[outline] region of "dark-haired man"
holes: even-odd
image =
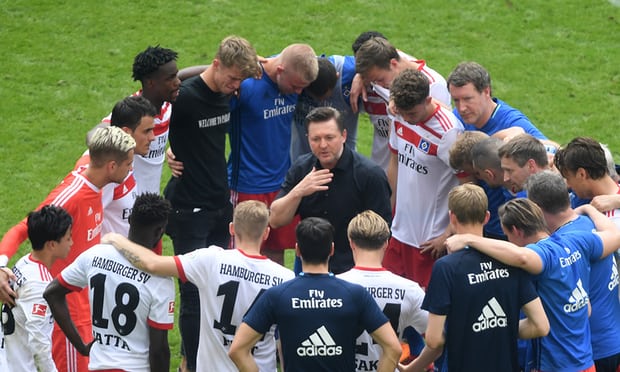
[[[299,157],[289,170],[275,201],[271,205],[270,225],[274,227],[285,226],[298,214],[302,219],[308,217],[324,217],[335,227],[335,253],[329,264],[330,271],[337,274],[348,270],[354,266],[353,259],[346,233],[347,224],[357,213],[370,209],[382,216],[387,222],[391,221],[390,191],[386,176],[380,167],[362,155],[352,150],[345,144],[347,133],[340,113],[332,107],[318,107],[311,111],[306,118],[306,128],[312,153]],[[296,272],[299,267],[299,260],[296,264]]]
[[[289,281],[265,291],[246,315],[236,333],[228,354],[240,371],[258,371],[256,364],[251,352],[255,344],[274,323],[278,325],[282,346],[285,371],[351,371],[355,369],[355,341],[360,331],[365,329],[381,347],[383,352],[377,365],[377,371],[394,371],[401,352],[400,345],[390,323],[365,288],[337,278],[328,272],[328,261],[334,250],[334,229],[329,222],[321,218],[311,217],[301,221],[296,228],[296,252],[302,259],[303,273]]]

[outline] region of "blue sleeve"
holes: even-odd
[[[247,324],[258,333],[265,334],[275,322],[275,319],[273,311],[274,310],[272,298],[273,291],[269,289],[261,296],[258,299],[243,318],[243,322]]]
[[[366,289],[361,287],[359,292],[362,297],[360,308],[364,310],[362,314],[362,324],[365,330],[370,334],[389,321],[389,320],[382,311],[379,307],[376,302]]]
[[[450,276],[448,272],[448,266],[443,259],[439,259],[433,266],[430,280],[421,308],[437,315],[447,315],[451,306],[451,301],[450,297],[451,285]]]

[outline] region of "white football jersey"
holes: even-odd
[[[398,117],[393,117],[393,123],[391,127],[389,143],[391,151],[398,157],[398,164],[395,211],[392,226],[392,235],[401,242],[418,248],[423,243],[442,234],[449,224],[448,209],[448,192],[459,183],[454,171],[449,165],[449,150],[463,130],[463,125],[452,112],[437,104],[432,116],[423,122],[411,124]]]
[[[257,298],[267,289],[293,278],[293,272],[263,256],[248,255],[238,249],[225,250],[215,246],[199,249],[185,255],[175,256],[180,279],[191,282],[199,289],[201,314],[200,323],[200,339],[197,356],[197,370],[237,371],[236,367],[227,354],[237,328],[242,322],[242,318]],[[260,371],[276,372],[276,350],[274,336],[275,325],[255,346],[253,354]]]
[[[175,300],[174,283],[172,278],[155,276],[137,269],[111,245],[99,244],[84,252],[70,265],[61,272],[58,278],[62,285],[72,290],[80,290],[85,287],[89,286],[89,298],[91,309],[93,336],[95,341],[90,352],[89,370],[122,368],[129,371],[150,371],[149,358],[149,327],[165,330],[172,329],[174,321],[174,306]]]
[[[384,269],[365,268],[357,266],[350,270],[337,276],[341,279],[364,286],[389,319],[398,336],[402,338],[404,329],[410,326],[414,328],[419,334],[423,334],[426,330],[428,318],[428,313],[420,308],[425,295],[421,287],[415,282],[394,274]],[[381,352],[380,346],[374,343],[370,335],[365,330],[356,340],[356,365],[359,371],[375,370],[370,368],[377,365]]]
[[[5,336],[6,352],[6,363],[11,366],[10,371],[22,371],[27,372],[38,371],[57,371],[56,367],[52,358],[51,338],[53,327],[53,319],[48,305],[43,296],[43,292],[53,278],[46,266],[42,263],[33,259],[31,255],[27,254],[19,259],[12,270],[17,278],[13,288],[17,294],[16,305],[11,311],[13,318],[8,320],[8,328],[13,328],[13,332],[7,332]]]
[[[155,139],[150,144],[148,155],[135,155],[133,164],[135,177],[139,185],[138,192],[140,194],[146,192],[160,194],[160,185],[162,174],[162,168],[165,158],[165,151],[168,138],[170,121],[172,109],[170,102],[163,102],[160,110],[160,114],[154,118],[154,131]],[[101,120],[103,122],[110,123],[111,118],[111,114]],[[133,94],[135,96],[141,95],[143,91],[139,91]]]

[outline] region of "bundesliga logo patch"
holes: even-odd
[[[169,301],[169,306],[168,310],[169,314],[173,314],[175,309],[175,303],[176,302],[172,301],[170,303]]]
[[[33,315],[40,316],[45,316],[47,308],[47,306],[43,304],[33,304],[32,313]]]

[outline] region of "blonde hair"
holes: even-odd
[[[367,210],[360,213],[351,220],[348,226],[347,231],[348,238],[359,248],[370,250],[377,250],[383,247],[390,237],[391,235],[390,229],[387,222],[378,214],[371,210]]]
[[[97,128],[88,141],[88,147],[92,165],[96,167],[101,167],[107,162],[111,160],[121,163],[129,157],[129,152],[135,148],[136,144],[134,138],[119,127],[111,126]]]
[[[260,75],[262,71],[262,68],[258,61],[257,54],[253,46],[244,38],[237,36],[231,35],[222,40],[217,51],[216,57],[222,64],[224,66],[229,68],[234,66],[239,68],[240,72],[246,77],[256,77]]]
[[[254,200],[242,201],[237,205],[234,211],[233,220],[235,234],[240,240],[255,241],[260,240],[267,227],[269,219],[269,210],[264,202]]]
[[[299,75],[301,79],[309,83],[313,82],[318,77],[318,61],[315,52],[311,46],[306,44],[291,44],[282,51],[279,57],[284,68],[289,69]]]
[[[449,192],[448,199],[448,208],[455,216],[458,222],[465,225],[477,224],[481,224],[485,222],[488,205],[488,199],[483,189],[477,185],[471,184],[464,184],[455,187]]]

